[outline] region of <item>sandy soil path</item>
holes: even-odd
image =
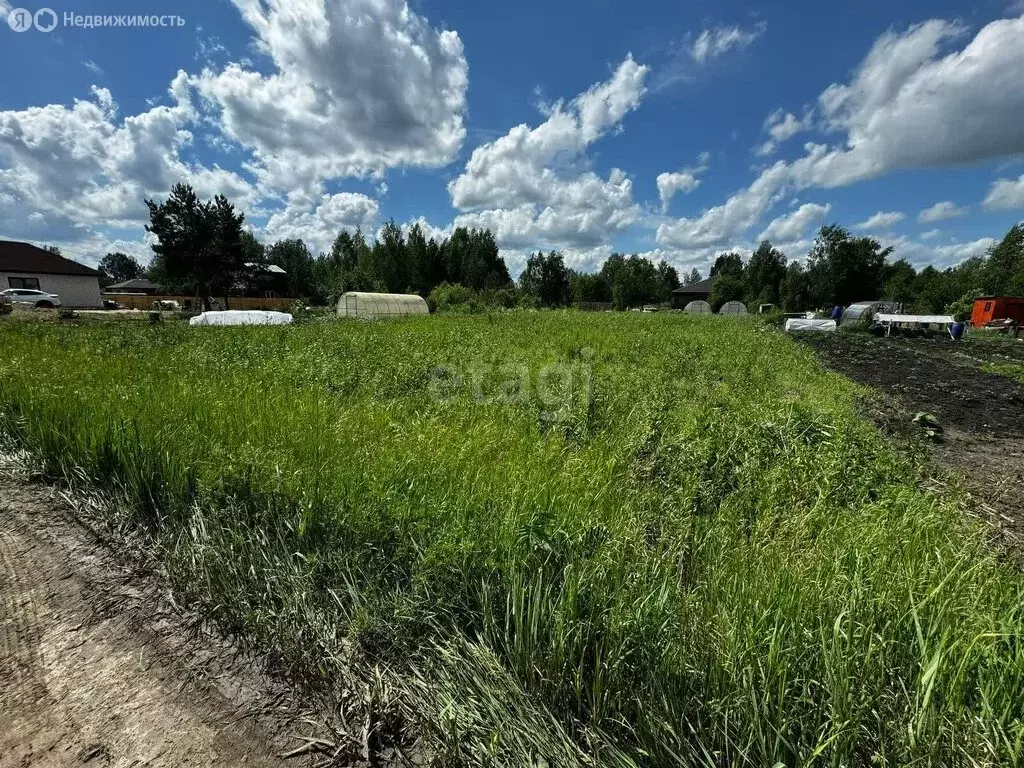
[[[286,736],[258,714],[274,711],[273,695],[235,670],[224,669],[224,656],[215,649],[207,652],[187,639],[161,602],[160,591],[118,563],[50,497],[47,489],[0,477],[0,768],[67,766],[305,766],[309,757],[285,761],[277,756],[289,748]]]

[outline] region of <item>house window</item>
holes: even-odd
[[[987,312],[992,310],[993,303],[991,302],[987,302],[984,306],[984,311]]]
[[[266,290],[264,293],[264,298],[271,299],[276,299],[277,295],[276,291]]]
[[[16,277],[9,277],[8,280],[10,289],[17,289],[40,290],[38,278]]]

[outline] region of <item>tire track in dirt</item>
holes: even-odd
[[[0,523],[0,679],[8,679],[12,698],[37,697],[46,690],[35,674],[38,667],[36,655],[39,643],[38,616],[36,609],[37,596],[25,581],[16,565],[15,539],[4,523]]]
[[[310,766],[313,755],[285,762],[276,756],[292,743],[285,731],[261,728],[270,722],[249,715],[260,706],[269,709],[251,680],[238,677],[216,649],[207,649],[211,677],[239,679],[237,688],[247,695],[236,701],[222,694],[223,680],[215,685],[204,679],[204,670],[190,667],[182,656],[186,643],[176,634],[168,641],[144,628],[150,620],[144,609],[153,609],[154,592],[121,568],[48,500],[45,488],[12,483],[0,473],[0,768],[60,768],[83,765],[124,766]]]

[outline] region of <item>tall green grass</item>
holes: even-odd
[[[754,324],[716,317],[510,313],[495,317],[429,317],[396,322],[254,329],[0,324],[0,430],[57,476],[81,477],[128,500],[133,524],[149,532],[178,590],[223,626],[277,652],[296,672],[328,679],[355,668],[388,682],[432,745],[435,763],[493,765],[1019,765],[1024,759],[1024,580],[988,549],[981,526],[964,515],[957,498],[923,490],[921,466],[895,452],[856,412],[855,385],[822,370],[808,351]]]

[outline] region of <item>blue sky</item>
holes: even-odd
[[[559,249],[576,268],[595,269],[611,251],[638,252],[704,271],[723,250],[747,252],[766,236],[796,259],[805,256],[816,227],[827,220],[876,237],[916,264],[947,266],[984,250],[1024,215],[1024,3],[887,0],[854,4],[699,2],[668,4],[651,0],[491,3],[443,0],[213,0],[166,3],[132,0],[62,4],[50,2],[61,22],[51,32],[0,27],[0,237],[59,244],[67,254],[91,264],[115,248],[149,259],[143,199],[163,196],[175,181],[190,181],[204,196],[226,193],[263,240],[302,236],[314,250],[325,249],[343,227],[374,233],[382,221],[419,222],[439,238],[458,225],[492,227],[515,275],[530,249]],[[171,23],[147,27],[67,24],[67,16],[164,16]],[[39,4],[0,0],[2,17],[19,6],[35,14]]]

